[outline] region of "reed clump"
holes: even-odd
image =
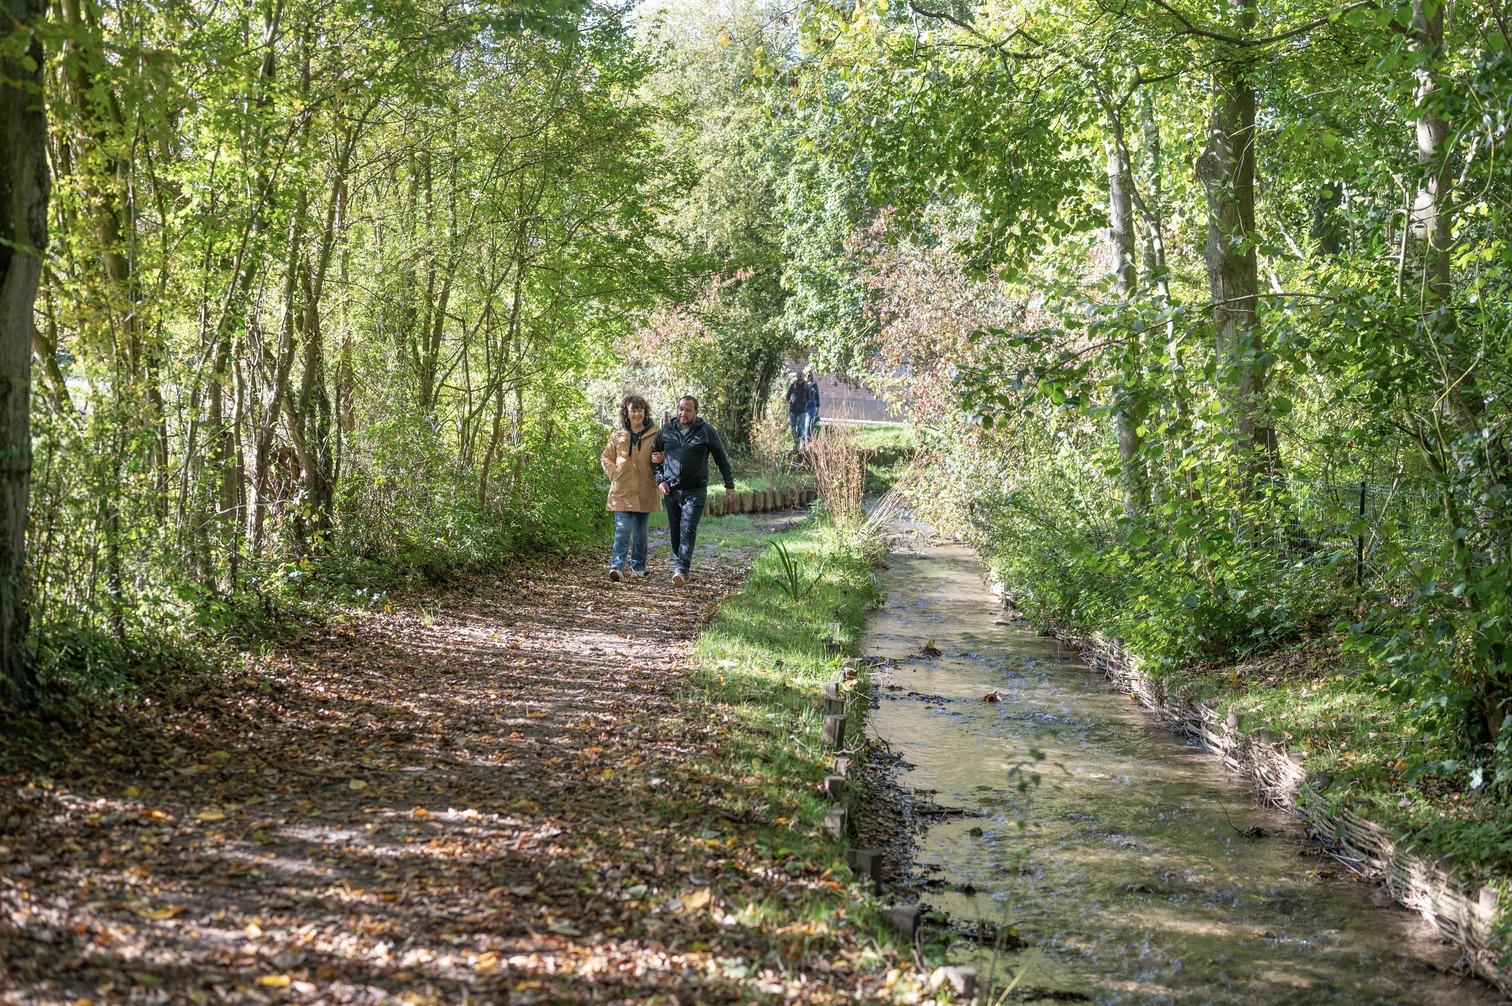
[[[805,450],[806,459],[814,475],[820,499],[834,526],[843,532],[858,529],[864,522],[865,454],[856,444],[851,431],[825,425],[810,441]]]

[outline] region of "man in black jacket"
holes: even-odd
[[[820,391],[814,371],[810,368],[806,374],[806,378],[802,385],[804,392],[805,415],[803,424],[805,444],[818,434],[820,402]]]
[[[699,402],[691,396],[685,396],[678,401],[676,422],[663,425],[654,440],[652,459],[654,473],[667,513],[675,564],[674,584],[680,586],[687,582],[696,540],[697,529],[705,504],[708,475],[708,460],[711,454],[720,469],[727,492],[734,489],[734,477],[726,451],[717,431],[697,416]]]
[[[792,380],[785,393],[788,410],[788,415],[795,453],[799,452],[806,444],[808,434],[806,426],[807,408],[807,387],[801,371],[794,370],[792,374]]]

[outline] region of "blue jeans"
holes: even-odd
[[[688,491],[672,489],[664,499],[676,569],[686,573],[690,568],[696,541],[698,525],[705,507],[706,488]]]
[[[811,409],[805,414],[804,435],[805,442],[816,436],[818,432],[819,420],[819,413],[817,409]]]
[[[807,412],[796,412],[789,410],[789,421],[794,443],[794,449],[799,451],[807,439]]]
[[[633,571],[645,571],[647,558],[647,531],[649,514],[645,513],[614,511],[615,527],[611,563],[611,569],[622,570],[628,550]]]

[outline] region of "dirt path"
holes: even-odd
[[[740,842],[736,786],[706,768],[720,726],[690,694],[691,677],[681,663],[700,626],[749,569],[751,551],[701,561],[693,584],[674,596],[664,576],[640,589],[607,583],[600,554],[551,559],[330,631],[270,657],[224,692],[199,696],[185,712],[106,723],[76,739],[67,759],[0,777],[0,1002],[692,1002],[829,999],[856,979],[786,953],[783,935],[728,915],[741,900],[766,901],[815,878],[771,868]]]

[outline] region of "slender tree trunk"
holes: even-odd
[[[1416,141],[1422,180],[1412,213],[1411,233],[1422,242],[1422,269],[1419,302],[1424,334],[1433,343],[1431,358],[1443,381],[1442,401],[1456,431],[1449,449],[1456,470],[1445,475],[1459,482],[1460,497],[1470,497],[1462,507],[1450,493],[1448,503],[1452,527],[1476,527],[1479,549],[1467,538],[1456,541],[1455,558],[1464,580],[1471,582],[1512,561],[1512,505],[1506,502],[1512,478],[1512,454],[1504,435],[1500,435],[1476,371],[1479,360],[1466,358],[1458,340],[1452,276],[1453,219],[1449,197],[1448,124],[1440,113],[1438,101],[1439,77],[1444,71],[1444,6],[1414,0],[1410,38],[1419,62],[1416,71]],[[1509,690],[1506,643],[1494,640],[1489,646],[1479,678],[1480,715],[1488,740],[1495,742],[1504,728]],[[1466,602],[1473,611],[1484,612],[1486,603],[1477,590],[1466,592]]]
[[[1114,264],[1114,290],[1120,301],[1128,301],[1135,295],[1138,280],[1136,262],[1134,215],[1134,183],[1122,119],[1111,101],[1103,97],[1109,134],[1107,141],[1107,169],[1109,200],[1109,242]],[[1148,506],[1148,481],[1140,451],[1142,439],[1138,431],[1141,408],[1140,391],[1135,382],[1137,368],[1123,367],[1123,374],[1114,390],[1113,413],[1119,451],[1125,515],[1131,519],[1140,516]],[[1137,335],[1129,333],[1135,343],[1126,352],[1137,360],[1140,352]]]
[[[224,399],[225,386],[230,377],[231,350],[229,333],[222,333],[211,371],[206,400],[206,446],[210,456],[209,470],[213,479],[217,500],[212,522],[222,529],[222,545],[226,551],[227,569],[226,589],[228,593],[235,591],[239,575],[239,541],[234,480],[238,478],[234,457],[233,428],[227,421]],[[217,573],[212,556],[206,570],[206,585],[213,589],[217,586]]]
[[[1145,178],[1143,183],[1142,214],[1145,222],[1143,246],[1143,254],[1146,275],[1167,302],[1171,297],[1165,244],[1164,197],[1163,172],[1164,168],[1163,147],[1154,108],[1155,100],[1147,88],[1141,88],[1137,99],[1144,153]]]
[[[1208,212],[1208,233],[1205,256],[1212,298],[1220,386],[1225,397],[1232,437],[1243,460],[1245,486],[1280,474],[1276,432],[1269,419],[1267,397],[1268,369],[1262,359],[1263,341],[1258,312],[1259,277],[1255,245],[1256,133],[1256,94],[1250,76],[1254,67],[1241,52],[1222,53],[1212,75],[1213,99],[1205,151],[1198,160],[1197,172],[1205,190]],[[1256,22],[1256,0],[1237,0],[1239,35],[1250,35]]]
[[[46,219],[49,190],[46,126],[41,92],[43,56],[40,40],[34,33],[25,54],[30,66],[13,59],[0,59],[0,697],[21,704],[32,698],[36,684],[27,649],[29,607],[26,571],[26,534],[31,477],[30,382],[35,300],[47,238]],[[39,27],[45,12],[44,0],[6,0],[8,29],[26,31]]]

